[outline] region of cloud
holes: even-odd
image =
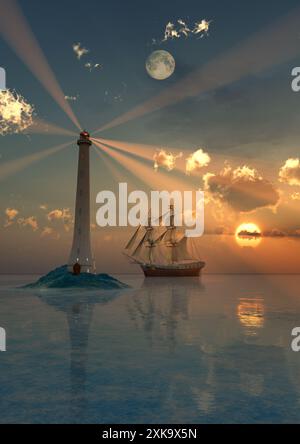
[[[47,219],[50,221],[57,219],[62,219],[63,217],[63,210],[57,209],[50,211],[47,215]]]
[[[250,212],[258,208],[275,206],[279,201],[279,193],[272,183],[260,176],[257,170],[252,169],[247,166],[238,167],[234,169],[227,163],[223,169],[219,174],[207,173],[203,177],[205,188],[211,195],[215,199],[222,203],[227,204],[233,209],[240,212]]]
[[[73,50],[76,55],[79,61],[81,58],[82,57],[90,52],[89,49],[86,48],[82,46],[80,42],[72,45]]]
[[[195,23],[193,28],[191,29],[186,22],[182,19],[178,19],[176,23],[168,22],[165,28],[163,41],[161,42],[165,42],[169,40],[177,39],[183,36],[186,38],[192,35],[197,35],[201,38],[208,34],[210,26],[211,21],[208,21],[205,19]],[[156,44],[157,40],[156,39],[152,39],[152,41],[154,40]]]
[[[293,193],[291,195],[291,199],[294,200],[300,200],[300,193],[298,192]]]
[[[19,212],[17,209],[11,208],[7,208],[5,211],[5,213],[8,219],[11,220],[15,219],[16,215],[17,216]]]
[[[62,209],[55,209],[51,211],[47,214],[47,217],[48,221],[52,222],[57,221],[62,221],[63,223],[64,228],[66,232],[69,232],[71,227],[73,220],[72,214],[69,208],[64,208]]]
[[[68,101],[77,101],[79,97],[79,95],[73,96],[71,96],[65,95],[65,99]]]
[[[37,220],[38,219],[34,216],[26,217],[28,218],[21,217],[16,220],[16,218],[19,213],[20,212],[16,209],[12,208],[8,208],[4,211],[7,217],[6,223],[3,227],[7,227],[11,225],[16,221],[19,226],[22,227],[27,227],[27,226],[31,227],[33,231],[37,231],[39,228]]]
[[[209,30],[211,21],[206,21],[208,20],[204,19],[199,22],[196,22],[195,25],[194,29],[192,31],[193,34],[200,34],[202,38],[205,35],[207,35]]]
[[[221,235],[228,235],[232,234],[232,233],[228,227],[221,225],[216,227],[212,230],[212,234]]]
[[[105,89],[104,96],[104,102],[107,104],[111,104],[124,101],[127,93],[127,84],[124,82],[122,82],[122,90],[120,89],[112,91],[106,90]]]
[[[202,168],[208,166],[211,160],[210,155],[209,157],[208,153],[204,152],[203,149],[198,149],[198,150],[191,154],[186,160],[186,172],[187,174],[191,174],[193,172],[197,172],[201,171]]]
[[[179,30],[178,31],[179,35],[184,35],[185,37],[189,37],[188,36],[191,31],[186,22],[181,19],[178,19],[177,22],[180,26]]]
[[[6,90],[0,91],[0,135],[19,133],[25,130],[33,124],[34,107],[30,104],[20,95],[14,91]]]
[[[58,240],[60,237],[59,233],[52,228],[47,226],[46,226],[41,233],[41,237],[50,237],[54,239]]]
[[[58,220],[62,219],[65,222],[69,221],[72,219],[72,215],[70,209],[68,208],[65,208],[61,209],[55,209],[51,211],[47,214],[47,218],[49,221]]]
[[[179,32],[175,29],[175,25],[173,23],[169,22],[168,22],[165,28],[164,37],[163,41],[167,41],[169,39],[179,38],[180,36]]]
[[[16,217],[19,213],[20,212],[16,209],[12,208],[8,208],[5,210],[6,218],[7,216],[6,222],[4,226],[5,228],[13,224],[14,221]]]
[[[271,230],[263,232],[263,236],[266,237],[283,237],[287,236],[287,233],[283,232],[283,231],[276,228],[274,228]]]
[[[31,227],[33,231],[37,231],[39,229],[38,224],[36,217],[32,216],[31,216],[27,218],[19,218],[18,220],[18,224],[23,227],[29,226],[30,227]]]
[[[72,45],[73,51],[74,51],[76,55],[78,60],[81,60],[82,57],[91,52],[90,51],[90,50],[82,46],[81,43],[77,43]],[[103,66],[99,63],[91,62],[93,61],[89,61],[84,64],[85,68],[89,69],[90,72],[95,69],[102,69]],[[66,100],[73,101],[78,99],[73,96],[65,96]]]
[[[292,185],[300,186],[300,159],[298,158],[289,158],[285,163],[280,169],[279,172],[279,181],[283,183],[286,183],[292,186],[294,186]]]
[[[101,69],[104,67],[101,64],[97,63],[88,62],[86,63],[85,63],[84,67],[88,69],[89,69],[90,72],[92,72],[92,70],[97,69]]]
[[[182,157],[182,152],[177,155],[175,155],[170,152],[165,151],[164,149],[161,149],[156,151],[153,157],[154,163],[154,169],[157,171],[159,167],[163,167],[170,171],[174,169],[176,165],[176,159]]]

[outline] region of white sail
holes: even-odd
[[[125,248],[125,250],[130,250],[133,246],[136,240],[139,233],[139,231],[141,227],[142,226],[139,226],[132,237],[130,239]]]
[[[169,249],[165,244],[161,243],[159,244],[157,244],[153,249],[153,256],[154,260],[153,261],[155,264],[166,265],[170,263],[169,257],[170,251],[169,253]]]
[[[194,256],[189,252],[188,243],[188,239],[182,232],[181,234],[176,230],[175,234],[171,232],[167,233],[164,239],[164,242],[166,246],[168,251],[166,254],[168,258],[169,262],[175,262],[179,263],[184,261],[195,260]]]
[[[141,251],[144,246],[145,241],[147,236],[147,232],[146,232],[139,243],[138,244],[133,251],[131,255],[134,257],[134,256],[138,256],[139,255]]]
[[[135,261],[139,263],[158,265],[168,265],[188,261],[195,260],[189,252],[188,245],[187,246],[188,240],[183,231],[174,226],[174,213],[173,211],[170,225],[168,226],[163,225],[163,218],[165,215],[159,218],[160,225],[156,227],[151,226],[150,218],[148,215],[148,225],[145,227],[139,226],[126,246],[126,254],[131,257]]]
[[[199,239],[191,238],[189,240],[188,250],[189,249],[191,256],[197,260],[202,260],[202,258],[201,249],[198,247],[200,246],[198,240]]]
[[[156,239],[155,237],[155,243],[158,244],[163,240],[167,232],[167,229],[164,229],[159,235]]]
[[[177,244],[176,246],[177,256],[177,260],[178,262],[186,260],[190,260],[194,258],[191,257],[191,255],[188,250],[188,238],[184,236]]]

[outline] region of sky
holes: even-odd
[[[95,226],[96,194],[103,189],[116,190],[119,181],[128,182],[130,189],[204,189],[206,194],[205,221],[206,236],[197,240],[197,247],[210,272],[299,272],[300,199],[299,126],[298,107],[300,95],[291,89],[291,70],[300,64],[300,48],[295,23],[300,22],[300,10],[292,14],[292,19],[285,16],[299,5],[297,1],[240,2],[236,1],[102,1],[51,1],[19,0],[19,5],[66,99],[81,127],[91,131],[94,137],[114,141],[106,156],[98,146],[91,150],[91,216],[93,245],[98,271],[117,273],[138,271],[121,255],[122,247],[132,232],[132,228],[106,229]],[[29,68],[41,66],[39,55],[25,45],[16,55],[0,21],[0,65],[6,69],[7,88],[15,91],[34,107],[34,119],[40,119],[72,133],[61,135],[59,130],[0,135],[0,242],[1,248],[0,273],[40,273],[66,262],[72,239],[77,162],[76,136],[79,130],[43,85],[43,75],[35,76]],[[159,81],[150,77],[145,68],[146,59],[154,51],[160,49],[171,52],[176,64],[175,72],[168,79]],[[200,38],[194,33],[162,42],[167,23],[176,23],[181,18],[191,28],[203,19],[209,21],[209,31]],[[233,236],[241,223],[254,223],[265,236],[260,242],[241,246]],[[168,171],[162,163],[156,172],[151,163],[157,148],[178,156],[175,169]],[[186,159],[200,149],[208,154],[211,161],[186,175]],[[79,59],[72,48],[77,43],[90,51]],[[13,14],[9,19],[20,44],[19,25]],[[5,17],[6,1],[0,0],[0,14]],[[125,156],[117,148],[145,158]],[[71,142],[68,146],[56,150],[51,148]],[[231,259],[216,261],[216,251],[218,256]],[[121,115],[121,124],[113,123]],[[94,68],[85,67],[90,62]]]

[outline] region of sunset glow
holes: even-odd
[[[261,231],[259,227],[254,223],[243,223],[236,229],[235,236],[236,241],[240,247],[256,247],[260,244],[261,240]]]

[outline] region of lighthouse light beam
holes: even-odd
[[[53,98],[64,112],[65,112],[76,127],[81,131],[81,127],[74,113],[66,99],[50,66],[25,17],[16,0],[0,0],[0,32],[6,41]]]

